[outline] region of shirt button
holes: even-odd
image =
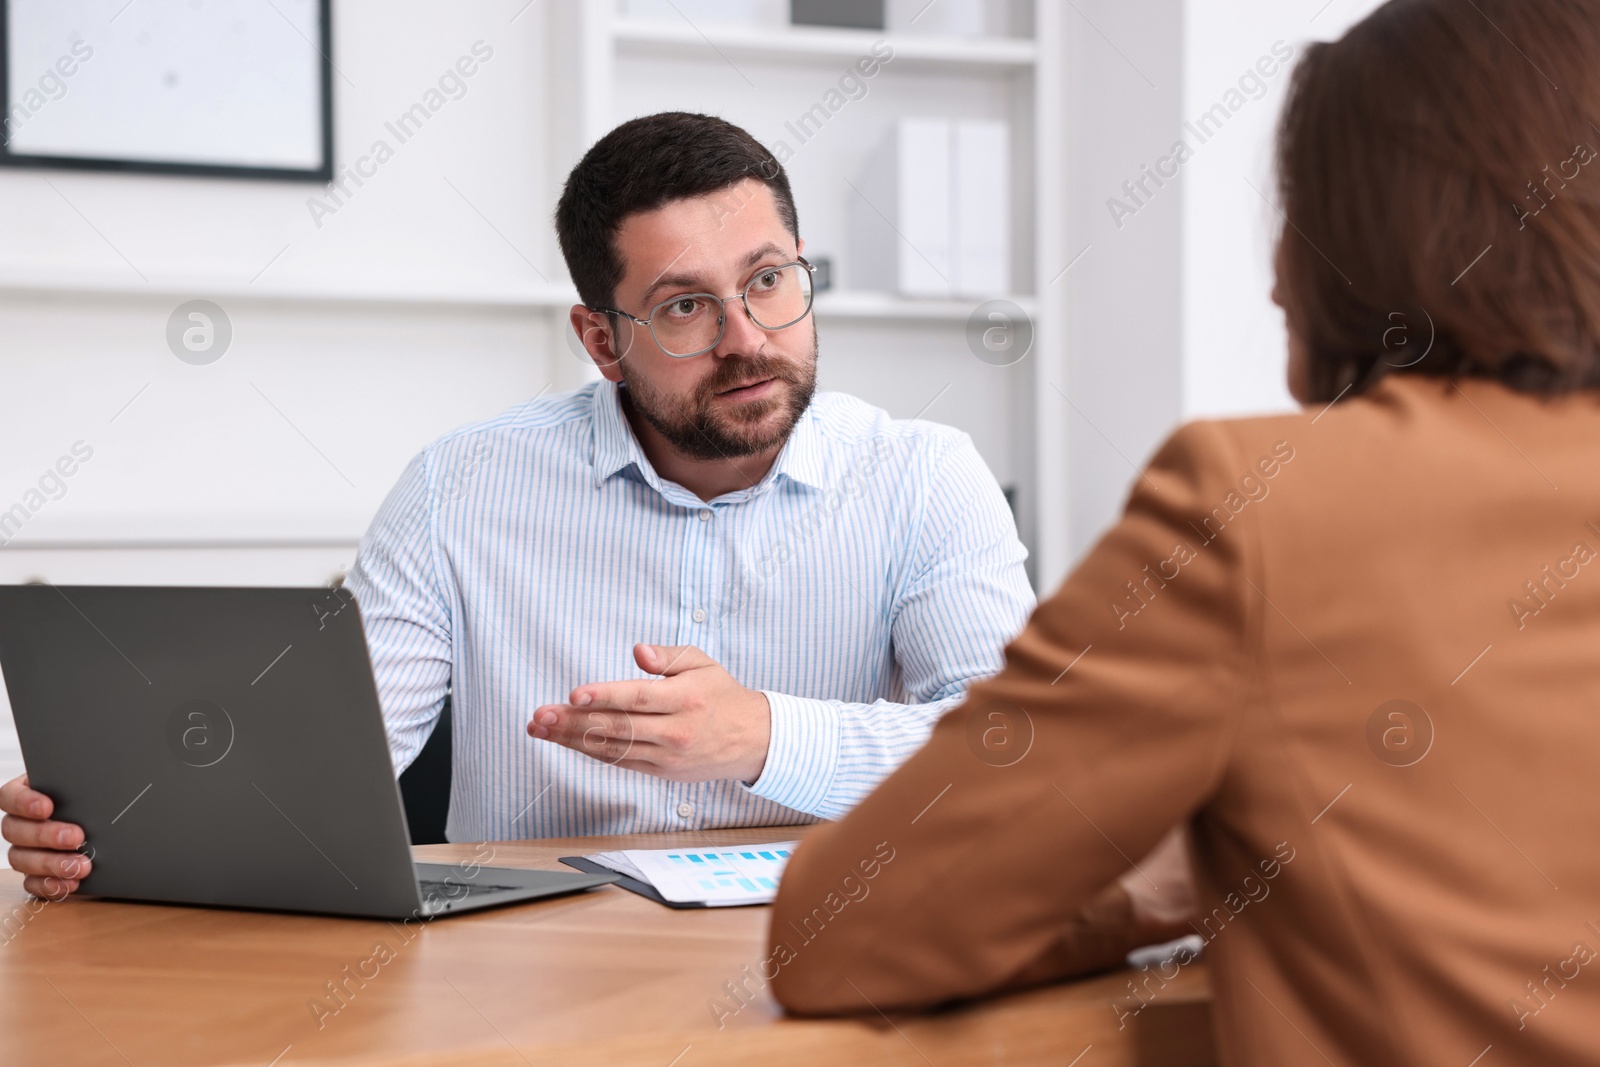
[[[692,614],[693,621],[697,623],[703,623],[707,617],[707,612],[702,608],[695,608]]]
[[[700,509],[697,513],[697,517],[702,522],[709,522],[712,516],[710,509]]]
[[[687,802],[683,802],[678,805],[676,809],[677,814],[682,818],[687,819],[693,815],[694,810],[693,805]]]

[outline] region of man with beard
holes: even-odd
[[[348,583],[363,618],[396,769],[415,759],[450,696],[454,763],[447,837],[459,841],[800,823],[840,816],[915,750],[972,681],[993,673],[1034,606],[1013,521],[1001,492],[966,435],[928,422],[898,421],[852,397],[815,391],[817,352],[810,279],[787,177],[777,160],[745,131],[713,117],[669,112],[627,122],[596,143],[569,176],[555,216],[562,250],[582,302],[570,310],[571,325],[605,379],[564,395],[540,397],[436,441],[411,462],[364,537]],[[18,779],[0,790],[12,860],[35,893],[76,887],[90,860],[54,850],[80,844],[79,829],[48,821],[49,801]]]

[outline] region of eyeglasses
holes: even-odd
[[[752,323],[765,330],[780,330],[796,324],[810,313],[813,300],[812,265],[802,258],[797,261],[759,270],[738,295],[724,299],[708,293],[679,294],[654,306],[644,319],[617,309],[599,308],[592,310],[621,317],[649,329],[656,344],[669,356],[687,359],[713,350],[725,334],[727,300],[741,300]]]

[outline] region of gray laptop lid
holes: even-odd
[[[56,800],[57,817],[83,826],[97,864],[81,890],[99,896],[371,916],[414,915],[420,905],[404,818],[358,612],[349,593],[327,589],[73,587],[0,585],[0,659],[31,784]]]

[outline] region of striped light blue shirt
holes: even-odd
[[[973,681],[999,669],[1003,645],[1020,630],[1034,604],[1011,514],[994,479],[965,434],[929,422],[900,421],[845,394],[819,393],[761,483],[705,502],[654,472],[625,419],[615,384],[604,382],[529,403],[444,437],[413,459],[367,531],[348,581],[362,612],[395,767],[402,770],[416,757],[451,693],[454,763],[447,836],[456,841],[803,823],[842,815],[923,743],[935,722]],[[771,704],[771,738],[766,766],[757,781],[673,782],[601,762],[525,733],[535,707],[560,702],[580,683],[647,677],[630,654],[638,642],[699,647]]]

